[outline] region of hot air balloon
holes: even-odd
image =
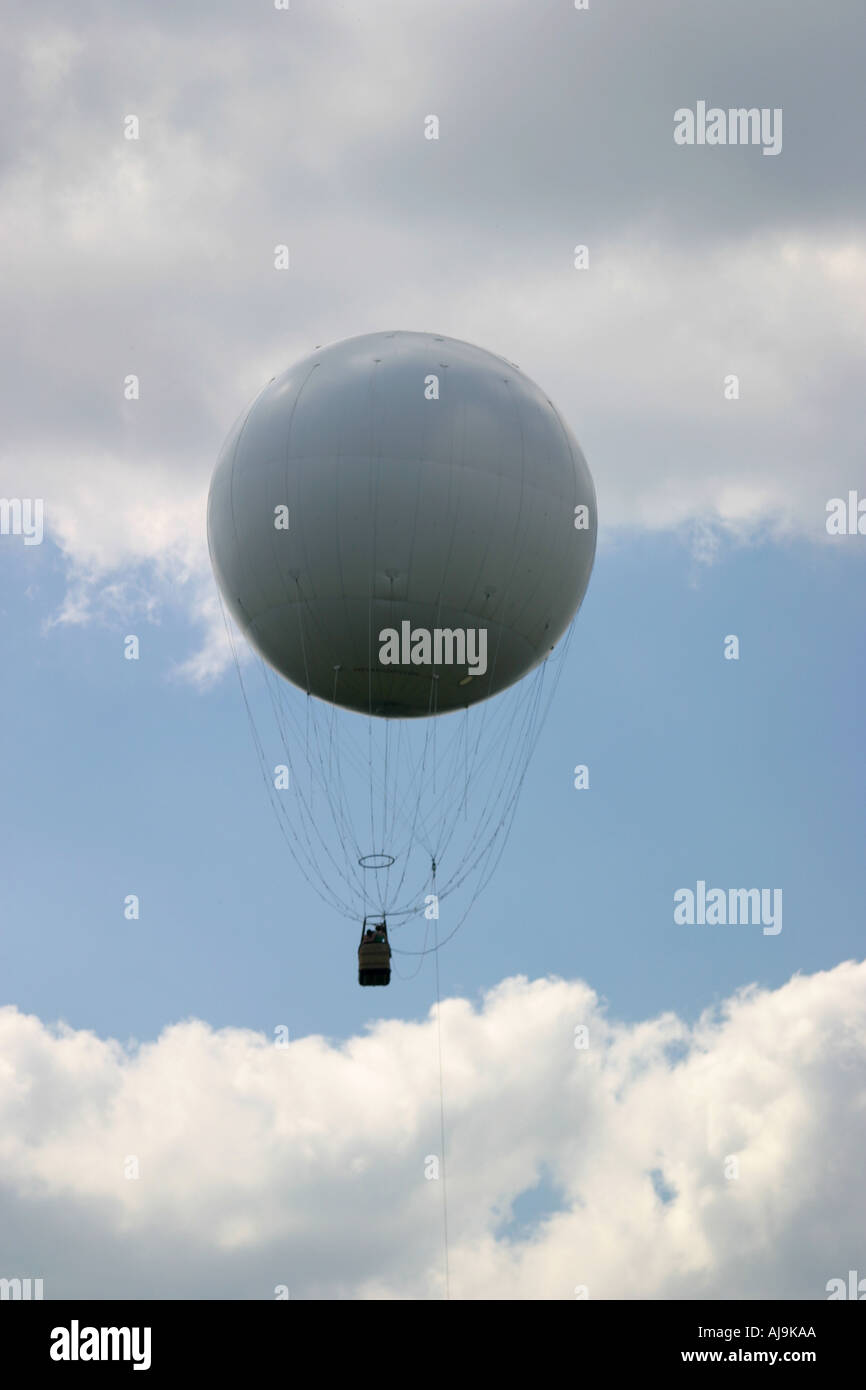
[[[578,443],[552,402],[515,364],[469,343],[429,333],[393,331],[363,335],[319,349],[270,381],[230,431],[215,468],[208,501],[208,539],[213,570],[227,611],[259,656],[290,775],[275,802],[291,850],[308,878],[342,915],[386,921],[437,920],[440,900],[486,868],[511,821],[543,704],[530,680],[569,629],[589,582],[596,544],[596,505],[592,479]]]

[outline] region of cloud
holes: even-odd
[[[560,4],[447,0],[430,8],[386,0],[364,7],[303,6],[254,13],[240,3],[153,4],[118,26],[112,5],[89,0],[71,28],[62,6],[15,7],[0,67],[8,120],[0,123],[3,285],[0,300],[0,369],[6,390],[0,496],[44,496],[47,532],[65,557],[69,588],[61,620],[88,621],[123,594],[127,568],[158,604],[174,603],[205,631],[186,672],[212,674],[221,659],[202,521],[208,478],[229,424],[268,379],[318,344],[388,327],[428,329],[477,342],[517,362],[549,392],[580,438],[598,485],[602,544],[618,527],[685,533],[705,561],[725,545],[780,535],[824,541],[824,505],[862,477],[860,405],[866,277],[862,181],[852,180],[863,116],[854,0],[787,8],[782,42],[777,17],[742,0],[683,19],[679,0],[576,11]],[[750,149],[680,149],[673,144],[673,110],[699,98],[785,108],[785,150],[771,161]],[[273,270],[273,246],[289,244],[292,270]],[[589,270],[572,268],[573,246],[590,246]],[[440,141],[422,138],[428,112],[441,119]],[[141,139],[122,138],[127,114],[140,117]],[[740,400],[724,400],[724,378],[740,376]],[[141,399],[125,400],[123,381],[138,374]]]
[[[593,1298],[824,1298],[827,1281],[863,1264],[862,1153],[866,1127],[866,964],[847,963],[771,991],[748,987],[690,1027],[672,1014],[628,1025],[612,1019],[583,981],[507,979],[480,1000],[446,999],[441,1014],[448,1144],[447,1181],[452,1296],[467,1299],[569,1299],[582,1284]],[[341,1044],[313,1035],[279,1047],[265,1035],[189,1021],[167,1028],[155,1042],[125,1045],[63,1026],[49,1027],[9,1006],[0,1012],[0,1276],[43,1277],[46,1297],[270,1297],[284,1283],[295,1298],[435,1298],[443,1296],[442,1181],[425,1177],[439,1151],[439,1085],[436,1020],[379,1022]],[[576,1026],[589,1028],[589,1047],[574,1047]],[[140,1165],[138,1180],[123,1176],[132,1155]]]

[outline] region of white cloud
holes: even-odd
[[[568,1299],[583,1284],[594,1298],[823,1298],[827,1281],[863,1264],[864,1199],[861,1170],[866,1111],[866,965],[849,963],[770,991],[748,988],[690,1028],[672,1015],[628,1025],[610,1019],[586,984],[552,979],[506,979],[478,1005],[452,998],[442,1005],[452,1296],[463,1298]],[[50,1296],[272,1297],[275,1284],[288,1283],[293,1297],[424,1298],[442,1296],[441,1182],[424,1179],[425,1157],[439,1152],[436,1022],[381,1022],[341,1044],[310,1036],[281,1049],[263,1035],[190,1021],[166,1029],[156,1042],[128,1048],[67,1027],[51,1028],[11,1007],[0,1011],[0,1210],[4,1232],[0,1275],[43,1277]],[[543,1178],[554,1197],[533,1222],[510,1224],[513,1205]],[[572,1045],[576,1024],[589,1026],[590,1048]],[[138,1181],[123,1178],[129,1154],[141,1164]],[[735,1155],[740,1178],[726,1179],[725,1162]],[[673,1200],[656,1195],[652,1173]]]
[[[220,664],[202,519],[208,479],[227,426],[268,378],[319,344],[384,327],[427,328],[478,342],[516,361],[550,393],[581,439],[598,486],[603,541],[617,526],[694,533],[698,558],[711,559],[723,545],[779,533],[824,540],[824,504],[862,477],[861,399],[866,243],[845,143],[861,130],[859,84],[833,79],[833,135],[820,147],[820,111],[785,55],[807,42],[816,81],[830,54],[835,74],[848,5],[837,16],[794,6],[783,52],[773,23],[744,1],[697,17],[687,33],[675,0],[654,7],[651,32],[661,67],[632,38],[647,23],[644,5],[628,0],[615,20],[516,0],[498,6],[455,0],[411,11],[399,0],[381,0],[369,11],[311,7],[254,15],[238,4],[155,5],[120,27],[110,6],[92,0],[74,28],[30,10],[10,36],[10,55],[25,55],[13,100],[21,134],[11,138],[2,178],[0,361],[6,399],[0,466],[0,496],[45,496],[47,533],[67,558],[69,590],[63,620],[91,618],[101,589],[122,593],[128,567],[160,604],[168,593],[206,632],[186,670],[209,674]],[[784,158],[749,162],[750,150],[676,151],[671,136],[673,110],[694,85],[696,54],[711,53],[718,82],[734,97],[742,80],[742,25],[747,23],[758,91],[789,90]],[[281,278],[270,266],[273,246],[289,243],[293,270]],[[423,140],[423,117],[433,110],[443,121],[439,143]],[[572,270],[572,246],[590,244],[591,269]],[[725,374],[740,375],[741,400],[723,400]],[[126,374],[140,375],[141,400],[123,400]],[[141,140],[123,140],[123,118],[140,116]]]

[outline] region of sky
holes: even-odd
[[[42,544],[0,533],[2,820],[6,865],[0,896],[0,1277],[41,1277],[49,1297],[402,1298],[825,1298],[827,1281],[866,1268],[861,1175],[866,1107],[866,1002],[862,894],[866,537],[827,534],[827,502],[866,492],[862,429],[866,252],[863,215],[863,38],[857,3],[676,4],[456,3],[160,3],[141,9],[106,3],[11,5],[0,54],[0,358],[4,423],[0,497],[44,499]],[[500,864],[455,936],[434,959],[398,957],[388,990],[357,989],[354,930],[319,900],[287,852],[262,782],[207,556],[204,501],[221,440],[263,383],[318,345],[389,328],[465,338],[509,359],[548,392],[580,441],[597,487],[599,540],[595,565]],[[674,112],[698,105],[782,110],[782,147],[676,145]],[[676,922],[675,893],[762,887],[782,894],[781,929]],[[449,1240],[447,1288],[441,1216],[446,1174]],[[440,1046],[446,1121],[445,1164],[440,1134]],[[291,269],[274,270],[274,246],[286,244]]]

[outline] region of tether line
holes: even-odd
[[[441,1012],[438,934],[438,900],[436,896],[436,863],[434,858],[432,862],[432,887],[434,898],[434,955],[435,969],[437,1033],[439,1076],[440,1110],[440,1136],[442,1179],[445,1284],[445,1298],[450,1301],[450,1289],[446,1160],[446,1138],[441,1034]]]

